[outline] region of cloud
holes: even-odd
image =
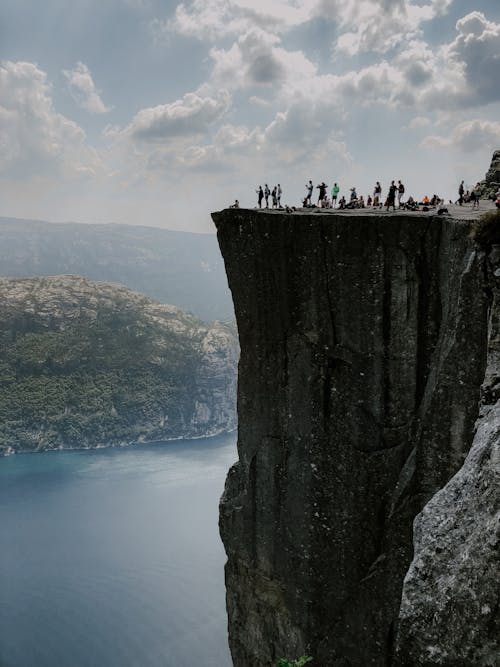
[[[482,13],[476,11],[468,14],[458,21],[456,25],[458,35],[448,49],[449,56],[456,61],[464,63],[464,73],[471,104],[481,104],[500,100],[500,25],[487,20]]]
[[[292,2],[285,0],[193,0],[189,2],[183,2],[178,5],[172,18],[160,24],[164,32],[172,32],[204,40],[215,41],[219,39],[241,34],[255,27],[274,33],[280,33],[300,24],[307,20],[311,10],[315,3],[307,0],[296,0]]]
[[[338,21],[340,34],[335,45],[335,51],[345,53],[351,56],[365,52],[385,53],[406,42],[419,37],[421,24],[447,12],[454,0],[430,0],[425,4],[411,0],[321,0],[314,14]]]
[[[203,95],[200,91],[185,94],[182,98],[170,103],[142,109],[136,114],[129,125],[122,130],[107,130],[108,136],[127,137],[138,142],[149,143],[163,142],[180,137],[199,134],[207,131],[209,127],[222,118],[231,105],[231,97],[227,90],[221,90],[213,96]]]
[[[227,49],[220,49],[212,48],[209,53],[213,63],[213,67],[209,83],[216,88],[222,86],[232,89],[252,87],[273,87],[277,89],[293,81],[297,83],[316,74],[316,66],[306,57],[302,51],[288,51],[281,47],[279,37],[270,34],[258,28],[252,28],[241,36]]]
[[[47,80],[47,75],[33,63],[5,61],[0,66],[0,171],[11,178],[20,177],[24,178],[41,175],[48,176],[56,174],[60,177],[69,178],[94,175],[101,167],[101,162],[96,152],[87,145],[84,131],[74,122],[54,110],[51,94],[51,87]]]
[[[75,102],[81,107],[92,114],[100,114],[107,113],[112,109],[104,104],[95,86],[90,70],[85,64],[78,62],[73,70],[63,70],[63,73],[67,80],[70,93]]]
[[[487,148],[492,150],[500,144],[500,122],[475,119],[476,120],[466,121],[459,124],[449,136],[438,136],[434,135],[426,137],[419,145],[423,148],[432,149],[451,148],[458,149],[469,154]]]

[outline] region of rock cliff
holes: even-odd
[[[421,214],[337,213],[294,213],[228,210],[213,214],[235,307],[241,347],[238,394],[239,461],[229,472],[221,504],[220,527],[227,554],[226,579],[230,642],[235,667],[270,667],[282,656],[312,655],[318,667],[399,664],[394,652],[403,581],[413,556],[413,520],[427,502],[460,469],[471,446],[486,366],[492,289],[485,250],[471,240],[469,221]]]
[[[208,326],[173,306],[159,304],[118,284],[94,282],[73,275],[22,280],[0,279],[0,452],[114,445],[140,441],[207,436],[233,429],[236,425],[236,374],[239,349],[234,327],[216,322]]]
[[[485,176],[485,178],[481,183],[481,189],[483,197],[491,198],[495,196],[500,187],[500,150],[496,150],[493,154],[491,163],[488,171]]]

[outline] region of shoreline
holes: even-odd
[[[106,444],[99,444],[94,446],[82,447],[60,447],[41,449],[28,450],[28,449],[15,450],[11,447],[5,452],[0,453],[0,460],[12,456],[28,454],[33,454],[81,451],[91,451],[107,449],[125,448],[146,445],[176,442],[183,440],[187,441],[191,441],[216,438],[223,435],[227,435],[239,431],[237,426],[229,430],[223,429],[207,434],[188,437],[183,436],[161,439],[145,440]]]

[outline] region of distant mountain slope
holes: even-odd
[[[104,224],[51,223],[0,217],[0,276],[20,278],[64,274],[80,275],[93,280],[119,282],[134,290],[140,291],[163,303],[173,304],[207,321],[233,319],[233,307],[222,260],[215,236],[172,231],[150,227]]]
[[[235,328],[218,323],[207,326],[173,306],[161,305],[120,285],[92,282],[74,275],[22,280],[0,279],[0,450],[35,450],[63,447],[91,447],[140,441],[209,435],[233,429],[236,423],[236,383],[238,348]]]

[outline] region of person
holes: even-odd
[[[234,203],[235,204],[230,205],[229,209],[230,208],[234,208],[235,209],[239,208],[239,201],[236,199]]]
[[[346,200],[344,196],[343,195],[339,201],[339,209],[345,209],[346,205]]]
[[[407,210],[415,211],[418,210],[418,205],[417,203],[412,196],[409,196],[407,201],[404,207]]]
[[[471,200],[473,204],[472,208],[475,208],[479,209],[480,200],[481,194],[481,186],[479,182],[477,182],[475,187],[471,194]]]
[[[308,184],[306,184],[307,191],[307,195],[304,201],[305,206],[309,205],[309,207],[312,203],[312,194],[314,187],[312,181],[313,180],[309,180]]]
[[[273,209],[277,208],[277,186],[274,186],[272,192],[272,207]]]
[[[401,207],[401,200],[403,195],[405,191],[405,187],[401,180],[398,180],[397,194],[398,206],[400,209]]]
[[[264,189],[264,195],[266,203],[266,208],[270,207],[269,206],[269,202],[270,190],[267,183],[266,182]]]
[[[427,195],[425,197],[424,195],[422,202],[421,202],[424,206],[428,206],[430,203],[430,201]]]
[[[325,198],[327,186],[324,182],[323,182],[316,186],[319,190],[318,199],[318,205],[319,205],[321,201]]]
[[[459,186],[458,192],[459,196],[458,202],[461,207],[463,202],[465,189],[464,186],[464,181],[462,180]]]
[[[371,195],[368,195],[366,205],[367,207],[371,207],[373,202]]]
[[[281,203],[282,189],[280,184],[278,182],[277,191],[277,204],[280,209],[281,207]]]
[[[397,188],[394,182],[395,181],[391,181],[391,185],[390,185],[388,194],[386,202],[387,211],[389,211],[389,209],[392,205],[394,212],[395,210],[395,204],[396,194]]]
[[[377,181],[374,189],[373,206],[376,207],[380,205],[381,199],[382,190],[380,182]]]
[[[259,186],[258,190],[256,190],[256,191],[258,195],[258,204],[259,208],[262,208],[262,201],[264,196],[264,192],[263,191],[262,186]]]
[[[345,207],[348,208],[353,209],[358,207],[358,198],[357,193],[355,187],[350,188],[350,199],[348,203],[347,203]]]
[[[338,194],[340,189],[337,183],[335,182],[332,189],[332,208],[335,208],[337,201]]]

